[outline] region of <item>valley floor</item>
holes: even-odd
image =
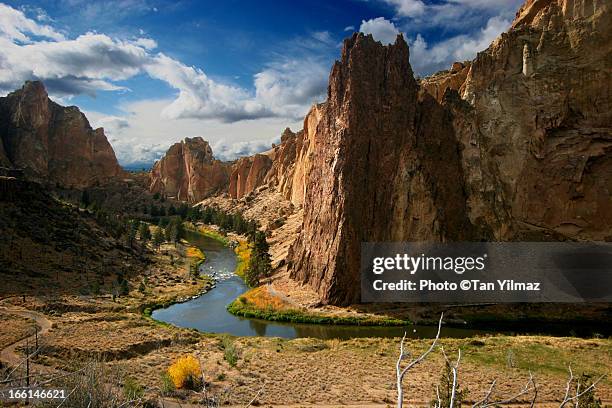
[[[275,338],[249,337],[232,339],[238,355],[237,365],[232,366],[224,359],[224,336],[209,335],[159,324],[134,310],[126,310],[120,302],[65,297],[48,304],[42,299],[28,298],[24,304],[17,298],[5,300],[2,307],[3,331],[14,333],[13,338],[3,337],[3,358],[14,352],[23,357],[23,343],[16,348],[10,345],[28,333],[27,327],[35,324],[27,310],[37,310],[39,326],[50,326],[40,334],[41,351],[33,371],[42,366],[69,370],[78,361],[103,359],[144,386],[151,396],[157,394],[161,384],[160,377],[175,359],[190,353],[201,361],[206,379],[210,383],[208,392],[220,396],[228,405],[245,406],[256,396],[259,404],[267,406],[392,406],[395,396],[395,366],[400,339],[356,339],[344,341],[309,339],[286,340]],[[493,379],[497,380],[500,399],[516,393],[525,385],[531,370],[538,384],[538,402],[552,403],[561,399],[567,379],[567,367],[570,363],[575,374],[586,372],[596,375],[609,373],[612,366],[612,340],[544,337],[540,336],[492,336],[466,339],[442,339],[439,344],[452,356],[461,348],[460,385],[469,390],[468,400],[482,397]],[[439,382],[444,363],[441,353],[437,351],[410,372],[406,379],[406,396],[416,406],[424,406],[433,398],[435,385]],[[606,378],[597,386],[597,394],[603,401],[612,402],[612,379]],[[430,340],[409,340],[406,347],[416,355],[427,348]],[[180,401],[197,403],[201,395],[185,394]],[[171,407],[173,398],[168,398],[163,405]],[[531,397],[527,396],[521,401],[526,404]]]
[[[160,402],[161,376],[178,357],[193,354],[200,360],[208,386],[207,392],[220,398],[224,406],[246,406],[255,398],[253,405],[292,407],[313,406],[324,407],[347,406],[360,407],[393,406],[395,398],[395,365],[399,348],[399,338],[364,338],[348,340],[286,339],[259,337],[232,338],[173,327],[154,321],[144,313],[146,309],[193,296],[207,288],[207,281],[190,279],[185,267],[189,251],[182,245],[164,244],[160,250],[153,252],[152,263],[138,276],[131,277],[129,295],[114,298],[109,294],[97,295],[14,296],[0,300],[0,343],[2,360],[10,366],[24,357],[26,339],[29,346],[33,345],[35,327],[39,330],[38,340],[41,347],[31,366],[31,372],[70,371],[84,361],[102,361],[143,386],[148,396]],[[495,336],[462,339],[441,339],[439,344],[452,357],[461,349],[462,357],[459,375],[461,388],[469,390],[466,400],[482,399],[492,380],[497,380],[497,397],[501,399],[516,393],[524,386],[532,372],[538,384],[538,406],[552,406],[562,398],[567,380],[567,368],[570,364],[576,376],[586,372],[595,376],[610,373],[612,366],[612,340],[600,338],[587,339],[538,336]],[[441,352],[437,350],[407,375],[404,385],[409,406],[428,406],[443,371],[444,361]],[[202,394],[182,392],[162,398],[164,407],[195,406],[202,400]],[[605,402],[612,403],[612,378],[607,377],[597,387],[597,395]],[[407,347],[415,356],[427,348],[431,340],[407,340]],[[225,353],[229,343],[236,349],[237,363],[230,365]],[[532,396],[526,395],[517,406],[526,405]],[[139,290],[139,282],[145,282],[143,290]]]

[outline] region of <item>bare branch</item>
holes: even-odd
[[[496,384],[496,379],[494,379],[491,384],[488,390],[483,399],[476,402],[472,405],[472,408],[476,408],[481,406],[484,404],[488,403],[489,400],[492,394]]]
[[[433,341],[428,350],[412,361],[403,369],[401,367],[402,360],[406,359],[409,355],[404,352],[404,343],[406,338],[406,334],[405,332],[400,343],[400,353],[396,365],[396,375],[397,397],[397,408],[403,408],[403,378],[408,371],[427,357],[435,347],[440,336],[442,322],[444,314],[442,312],[438,324],[438,330],[436,336]]]
[[[569,397],[571,385],[574,379],[573,373],[570,366],[568,366],[569,376],[568,381],[566,386],[566,390],[564,398],[559,407],[559,408],[563,408],[566,404],[572,401],[577,402],[580,397],[584,395],[591,390],[602,380],[606,377],[606,373],[602,375],[588,387],[581,391],[580,390],[580,382],[578,382],[577,387],[576,393],[573,397]]]
[[[450,368],[453,376],[453,380],[451,394],[449,404],[449,408],[453,408],[456,395],[457,383],[458,373],[458,369],[461,357],[461,349],[458,350],[458,356],[456,361],[453,365],[448,358],[443,348],[441,349],[442,353],[445,359],[447,364]]]
[[[263,391],[265,387],[265,381],[264,383],[257,393],[253,398],[245,407],[245,408],[249,408],[256,400]]]
[[[533,386],[534,391],[534,395],[530,405],[530,408],[533,408],[535,405],[536,399],[537,401],[538,389],[535,380],[530,370],[529,375],[530,373],[530,379]]]
[[[534,407],[537,396],[537,389],[534,378],[531,372],[529,372],[530,377],[528,381],[522,389],[516,394],[506,399],[498,401],[490,402],[490,398],[494,390],[496,384],[496,380],[493,381],[487,393],[484,398],[480,401],[475,403],[471,408],[484,408],[501,405],[509,404],[517,400],[517,399],[530,392],[532,389],[535,390],[533,399],[532,399],[530,407]]]

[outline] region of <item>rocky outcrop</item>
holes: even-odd
[[[421,80],[420,84],[423,90],[427,92],[434,97],[437,101],[441,103],[447,90],[461,91],[467,77],[471,63],[468,61],[463,63],[459,62],[454,63],[449,71],[442,71]]]
[[[259,154],[252,156],[240,158],[232,167],[232,172],[230,176],[229,187],[229,193],[232,198],[239,199],[254,191],[263,184],[267,174],[272,164],[272,160],[267,155]]]
[[[470,219],[488,224],[497,240],[537,239],[543,233],[576,239],[595,240],[612,239],[612,155],[612,74],[609,70],[612,50],[612,1],[595,2],[580,0],[529,0],[521,7],[509,32],[503,34],[486,50],[478,55],[471,65],[462,96],[469,104],[469,109],[455,108],[457,125],[462,131],[465,167],[469,169],[466,184],[470,197]]]
[[[291,250],[292,277],[309,284],[317,290],[325,303],[348,303],[359,300],[359,263],[360,243],[366,241],[438,240],[471,239],[472,227],[467,219],[458,144],[447,112],[428,94],[419,101],[418,88],[408,61],[408,47],[402,36],[386,48],[369,36],[357,34],[345,41],[341,60],[332,67],[326,104],[315,109],[309,114],[317,117],[309,126],[311,149],[310,165],[306,177],[306,192],[302,230]]]
[[[163,158],[156,162],[151,171],[150,180],[150,192],[155,193],[162,193],[184,201],[195,202],[215,193],[227,191],[230,171],[229,165],[215,159],[211,147],[201,137],[185,138],[186,139],[171,146]]]
[[[325,303],[344,304],[359,301],[359,255],[361,242],[416,240],[612,240],[612,102],[610,1],[560,0],[530,0],[520,9],[510,31],[502,35],[472,62],[454,66],[450,71],[416,83],[408,61],[408,48],[402,37],[387,48],[360,33],[345,41],[342,57],[331,69],[327,103],[312,109],[305,121],[304,140],[308,140],[307,155],[297,158],[293,168],[304,168],[304,214],[302,230],[289,252],[290,276],[313,287]]]
[[[49,182],[66,187],[83,188],[106,183],[123,175],[112,148],[105,137],[103,129],[92,129],[86,117],[75,107],[63,107],[51,101],[42,82],[28,82],[20,89],[0,99],[0,165],[22,169],[27,177],[38,181]]]
[[[305,194],[305,176],[309,167],[309,162],[308,158],[310,153],[309,149],[310,145],[308,120],[315,118],[315,114],[308,115],[304,122],[304,129],[294,134],[288,127],[281,136],[281,143],[273,149],[273,159],[272,166],[266,177],[266,182],[271,185],[295,206],[302,206]],[[317,109],[315,105],[313,112]]]

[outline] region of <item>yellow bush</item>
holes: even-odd
[[[193,355],[186,355],[188,356],[181,357],[172,364],[168,369],[168,374],[174,385],[178,389],[184,388],[193,389],[197,389],[202,385],[201,368],[199,361]]]
[[[252,307],[262,310],[273,309],[271,310],[280,311],[288,309],[288,304],[280,298],[271,295],[265,286],[259,286],[248,291],[240,297],[244,299],[243,303],[248,304]]]
[[[250,247],[246,241],[240,241],[238,246],[234,250],[238,258],[238,262],[235,273],[239,276],[243,278],[245,277],[246,269],[248,268],[250,259],[251,251]]]
[[[204,254],[199,248],[195,247],[188,247],[186,253],[188,257],[192,258],[196,258],[197,260],[201,260],[205,259],[205,255]]]

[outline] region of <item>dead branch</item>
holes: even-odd
[[[449,404],[449,408],[453,408],[456,395],[457,384],[458,372],[458,368],[460,363],[461,355],[461,349],[458,350],[458,356],[456,361],[453,365],[448,358],[443,348],[441,350],[447,364],[450,368],[453,376],[453,380],[451,394]]]
[[[537,389],[534,378],[531,372],[529,374],[530,378],[522,389],[516,394],[508,398],[502,400],[496,401],[490,401],[490,398],[494,391],[496,384],[496,380],[493,381],[491,385],[484,398],[472,405],[472,408],[486,408],[500,405],[504,405],[512,403],[522,396],[529,393],[533,388],[534,392],[534,396],[531,402],[531,407],[533,407],[535,403],[537,395]]]
[[[575,395],[570,397],[570,393],[571,385],[574,379],[573,373],[570,365],[568,367],[569,377],[566,385],[566,389],[564,397],[559,407],[559,408],[563,408],[566,404],[572,401],[576,403],[577,407],[579,398],[591,390],[594,389],[597,384],[606,377],[606,374],[603,374],[588,387],[581,391],[580,390],[580,382],[577,383],[576,391]]]
[[[403,369],[401,367],[402,360],[409,358],[409,354],[405,353],[404,348],[404,343],[406,338],[406,334],[405,332],[400,344],[400,353],[396,365],[396,375],[397,397],[397,408],[403,408],[403,381],[404,377],[409,370],[427,357],[435,347],[439,338],[444,314],[442,313],[439,321],[437,334],[428,350],[427,350],[417,358],[412,361]]]

